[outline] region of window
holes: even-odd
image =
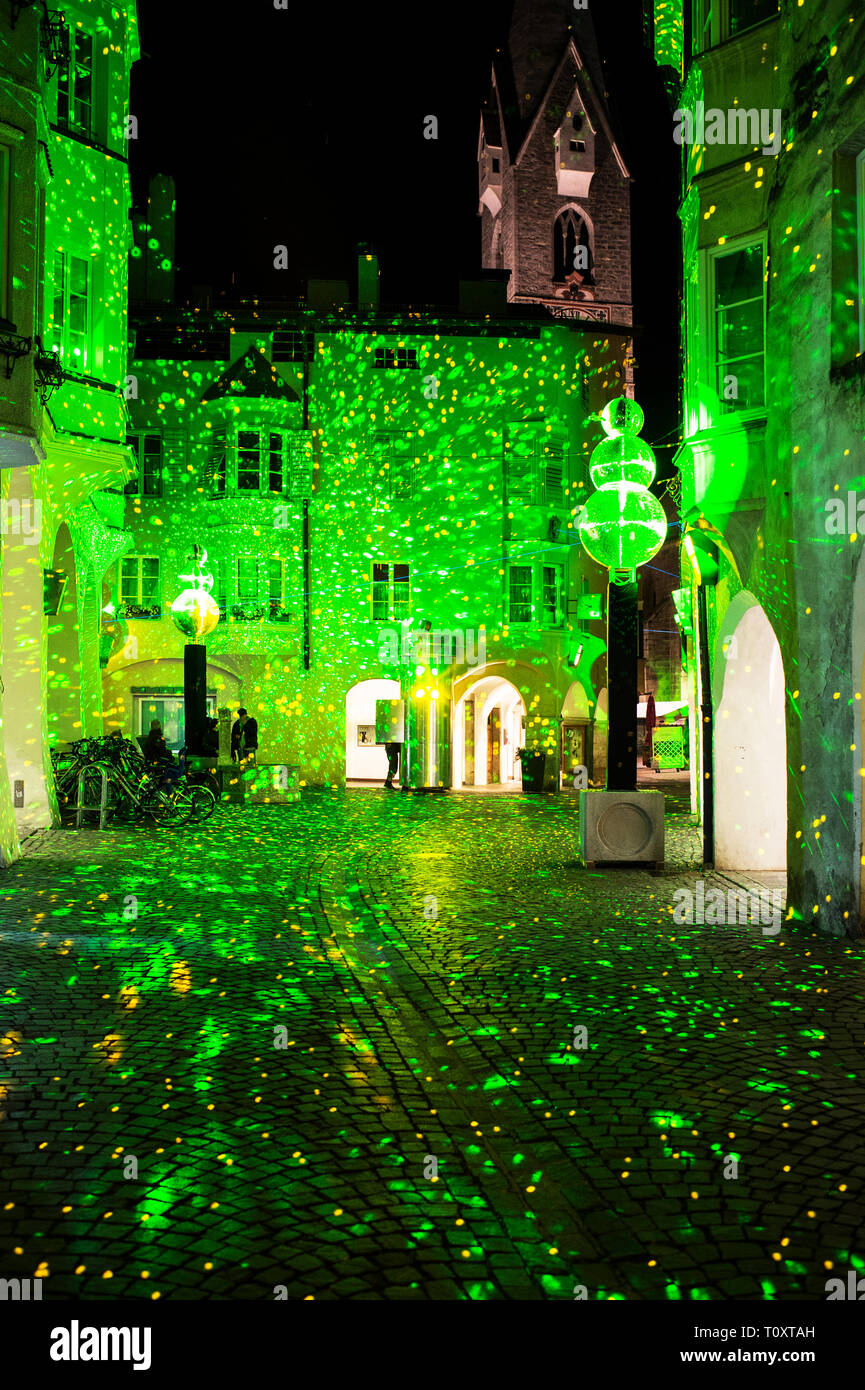
[[[88,137],[93,134],[93,41],[92,36],[77,28],[72,31],[69,58],[58,70],[58,99],[57,118],[58,124],[67,130]]]
[[[8,318],[8,295],[10,235],[10,151],[5,145],[0,145],[0,318]]]
[[[731,38],[737,34],[779,13],[779,0],[728,0],[729,8],[729,34]]]
[[[260,438],[257,431],[240,431],[238,435],[237,452],[237,490],[260,490]]]
[[[500,171],[500,159],[497,157],[492,157],[492,169],[493,173],[498,174]]]
[[[133,434],[127,436],[126,442],[135,455],[138,465],[138,476],[127,483],[124,492],[130,495],[160,497],[162,493],[162,436],[151,434]]]
[[[779,13],[779,0],[693,0],[693,52],[699,53],[738,35]]]
[[[542,445],[543,451],[542,461],[543,475],[544,502],[548,505],[560,507],[564,505],[565,467],[565,449],[562,444],[546,443]]]
[[[225,431],[216,431],[213,435],[211,447],[211,464],[212,486],[215,494],[224,494],[226,490],[226,473],[227,439]]]
[[[283,436],[279,433],[269,433],[268,438],[268,491],[282,493],[284,485],[284,443]]]
[[[237,607],[242,610],[242,614],[235,612],[234,616],[241,617],[259,616],[256,611],[258,606],[258,563],[256,557],[242,556],[237,558],[236,565],[236,591]]]
[[[531,623],[533,614],[532,601],[532,566],[511,565],[509,569],[509,622],[514,623]]]
[[[563,284],[568,276],[575,275],[581,283],[594,284],[593,273],[593,259],[588,225],[573,208],[568,208],[555,220],[554,231],[553,281]],[[585,149],[585,141],[570,141],[572,149],[577,145]]]
[[[89,261],[65,251],[56,251],[54,257],[53,314],[52,329],[52,351],[62,358],[69,369],[83,373],[88,370],[90,354],[90,320],[91,266]]]
[[[219,496],[236,487],[237,491],[261,493],[282,493],[293,488],[307,489],[301,495],[308,495],[309,489],[305,442],[293,437],[303,432],[270,431],[254,429],[239,429],[234,437],[221,430],[214,434],[211,452],[211,475],[213,492]]]
[[[390,564],[377,562],[372,565],[372,616],[374,621],[398,621],[408,617],[410,612],[410,584],[409,565],[401,563]]]
[[[213,597],[220,611],[220,618],[224,619],[227,611],[226,568],[224,559],[218,558],[215,562],[213,568],[214,580]]]
[[[561,627],[564,619],[564,568],[557,565],[531,564],[513,564],[508,567],[508,606],[509,622],[515,624],[525,624],[536,623],[545,629]]]
[[[121,581],[120,585],[121,615],[130,618],[157,618],[161,617],[159,561],[156,557],[130,556],[121,560]]]
[[[541,578],[542,582],[542,622],[545,627],[555,627],[561,623],[562,615],[562,569],[558,566],[542,566]]]
[[[310,332],[304,332],[289,330],[279,330],[274,332],[273,337],[272,359],[274,363],[290,361],[311,361],[314,354],[314,334]]]
[[[414,464],[411,441],[408,437],[392,432],[379,432],[374,437],[374,482],[377,493],[391,501],[410,500],[413,496]]]
[[[545,431],[517,425],[510,428],[505,444],[506,490],[508,504],[519,503],[564,507],[564,491],[568,481],[567,475],[568,449],[564,440],[551,438]]]
[[[287,561],[281,558],[275,557],[268,560],[268,584],[269,616],[272,621],[286,621],[290,616],[286,609],[287,589]]]
[[[715,385],[723,411],[759,409],[765,405],[765,310],[764,253],[762,241],[719,255],[713,255]]]
[[[395,370],[401,370],[416,369],[418,365],[417,360],[417,353],[415,349],[408,349],[403,347],[391,348],[375,347],[374,352],[374,360],[373,364],[376,369]]]

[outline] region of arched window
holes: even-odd
[[[594,284],[593,271],[593,259],[588,225],[574,209],[568,208],[559,215],[554,226],[554,271],[553,278],[556,283],[564,283],[569,275],[575,272],[582,277],[582,283]],[[577,247],[584,247],[585,255],[577,256]]]

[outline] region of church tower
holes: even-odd
[[[572,0],[514,0],[507,47],[493,61],[490,94],[481,114],[478,154],[483,267],[510,271],[507,296],[511,302],[545,304],[556,317],[586,319],[627,327],[633,323],[630,263],[630,177],[612,130],[604,98],[604,79],[589,9],[576,9]]]

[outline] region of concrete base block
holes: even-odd
[[[300,767],[291,765],[257,765],[242,769],[234,762],[228,767],[223,767],[223,799],[233,803],[281,805],[299,802],[301,798],[300,785]]]
[[[664,860],[664,794],[659,791],[582,791],[579,796],[580,814],[580,858],[587,863],[651,863],[662,866]]]

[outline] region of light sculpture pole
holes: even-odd
[[[176,627],[185,637],[200,639],[213,630],[219,622],[219,608],[211,594],[214,582],[213,575],[207,565],[207,552],[195,545],[192,559],[191,573],[179,575],[180,580],[190,585],[180,593],[171,605],[171,614]],[[188,755],[201,756],[206,715],[206,647],[200,641],[186,643],[184,650],[184,701],[185,739]]]
[[[666,541],[667,521],[660,501],[648,490],[657,470],[653,450],[639,435],[645,416],[637,402],[621,396],[608,403],[600,416],[606,438],[597,445],[590,459],[590,474],[596,489],[585,506],[578,523],[579,538],[590,557],[609,569],[608,605],[608,747],[607,788],[610,792],[636,790],[637,762],[637,658],[638,618],[636,569],[653,557]]]

